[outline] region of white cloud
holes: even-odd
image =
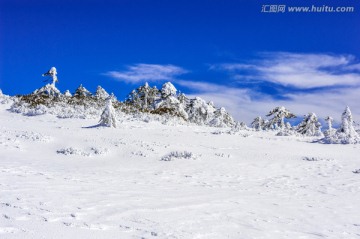
[[[172,65],[147,64],[146,64],[137,64],[128,66],[126,70],[122,71],[110,71],[104,74],[117,80],[126,82],[127,83],[131,83],[150,82],[164,80],[170,81],[173,80],[175,76],[187,73],[187,71],[180,67]]]
[[[350,55],[311,54],[301,54],[278,52],[276,53],[266,53],[262,54],[260,59],[248,64],[238,63],[224,64],[212,66],[211,69],[224,70],[230,73],[233,78],[240,80],[248,79],[260,80],[270,82],[284,86],[289,86],[301,89],[308,89],[320,87],[341,86],[360,86],[360,73],[356,71],[360,69],[359,64],[355,62],[355,57]]]

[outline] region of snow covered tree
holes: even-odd
[[[351,111],[348,105],[342,115],[342,122],[340,127],[334,134],[330,134],[325,137],[322,141],[326,143],[332,143],[351,144],[360,143],[360,137],[358,133],[356,131],[354,127],[354,124]]]
[[[64,92],[64,96],[67,97],[71,97],[72,95],[69,90],[67,90]]]
[[[58,82],[57,76],[57,72],[55,67],[52,67],[49,71],[41,75],[44,76],[48,76],[52,78],[52,82],[51,84],[47,84],[39,89],[36,90],[32,93],[35,95],[46,95],[52,97],[56,97],[61,95],[60,91],[55,87],[55,83]],[[44,80],[47,81],[49,80]]]
[[[167,83],[163,84],[161,91],[161,97],[164,99],[170,97],[175,97],[177,92],[177,90],[174,85],[170,82],[165,82]]]
[[[57,71],[55,67],[51,67],[51,69],[47,72],[42,75],[43,76],[50,76],[52,79],[52,84],[55,88],[55,83],[58,82],[57,75]]]
[[[214,118],[209,122],[210,126],[219,127],[231,127],[235,124],[234,120],[231,116],[225,109],[226,108],[222,107],[221,108],[216,110],[214,113]]]
[[[188,115],[185,110],[184,106],[181,104],[176,95],[177,91],[173,84],[169,82],[167,82],[162,86],[161,93],[161,98],[157,101],[155,105],[155,109],[154,113],[162,113],[160,114],[166,113],[172,115],[178,116],[186,120],[188,119]]]
[[[103,100],[108,98],[110,95],[106,92],[107,91],[100,86],[97,86],[96,92],[95,93],[95,97],[98,99],[103,99]]]
[[[145,83],[143,86],[141,86],[135,90],[132,91],[129,95],[126,101],[128,103],[138,108],[145,110],[152,110],[154,109],[154,105],[157,100],[159,97],[160,92],[155,86],[152,88],[147,84],[149,83]]]
[[[328,115],[325,119],[326,122],[328,126],[328,129],[324,131],[324,135],[326,136],[330,136],[334,134],[335,134],[336,131],[337,130],[332,127],[333,118],[329,116]]]
[[[319,122],[317,117],[315,113],[309,113],[309,114],[305,116],[302,122],[297,126],[296,131],[301,134],[307,136],[323,136],[322,132],[321,131],[321,123]]]
[[[255,118],[251,124],[252,128],[258,131],[264,130],[263,129],[264,125],[264,121],[261,116],[259,116]]]
[[[207,124],[209,120],[209,114],[211,114],[214,112],[210,112],[213,110],[212,107],[207,104],[203,99],[199,97],[195,97],[195,99],[191,99],[186,111],[188,114],[188,118],[190,122],[195,123],[200,125]]]
[[[87,97],[92,95],[90,91],[89,91],[84,87],[83,87],[81,83],[80,85],[76,90],[74,94],[74,97]]]
[[[178,96],[178,99],[180,103],[183,107],[185,109],[186,109],[190,101],[185,94],[180,92]]]
[[[273,116],[273,118],[271,118],[265,127],[267,129],[284,129],[285,125],[284,119],[286,118],[288,119],[292,118],[296,118],[296,116],[284,107],[282,105],[281,107],[277,107],[270,111],[266,116],[269,117],[269,116]]]
[[[32,93],[35,95],[45,95],[53,97],[56,97],[61,95],[61,92],[56,88],[54,84],[48,84],[36,90]]]
[[[99,124],[104,126],[117,128],[116,121],[116,115],[115,110],[112,105],[112,98],[110,97],[108,97],[106,101],[106,105],[101,115],[101,120],[100,118]]]

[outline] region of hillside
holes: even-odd
[[[360,145],[334,145],[311,143],[314,138],[289,136],[285,137],[275,136],[273,132],[242,130],[229,134],[229,128],[218,128],[192,125],[164,124],[158,121],[148,122],[125,117],[119,120],[117,128],[97,127],[98,118],[81,119],[75,118],[61,118],[48,114],[31,117],[9,112],[10,103],[0,105],[0,181],[1,199],[0,238],[7,238],[280,238],[360,238],[360,205],[358,201],[360,193],[359,169],[360,165],[358,156]]]

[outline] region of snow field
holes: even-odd
[[[332,145],[313,143],[311,138],[286,137],[274,136],[273,132],[255,132],[244,131],[233,134],[219,133],[217,128],[194,126],[170,126],[155,122],[128,121],[118,122],[118,128],[92,127],[99,122],[95,119],[60,119],[50,115],[27,117],[5,111],[10,105],[0,105],[0,238],[280,238],[360,238],[360,174],[353,172],[360,168],[359,153],[360,145]],[[160,160],[170,155],[171,161]]]

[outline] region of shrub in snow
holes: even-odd
[[[292,118],[296,118],[296,116],[284,107],[282,105],[281,107],[277,107],[272,110],[266,115],[267,117],[272,116],[274,117],[272,118],[271,118],[265,126],[265,129],[283,129],[285,128],[285,124],[284,120],[285,118],[289,119]]]
[[[89,91],[84,87],[83,87],[81,83],[80,85],[76,90],[74,94],[74,97],[87,97],[92,95],[90,91]]]
[[[354,170],[353,173],[360,174],[360,169],[356,169],[358,170]]]
[[[109,127],[113,127],[116,128],[116,121],[115,110],[112,105],[112,101],[111,97],[108,97],[105,108],[101,115],[101,120],[100,118],[99,124],[105,126]]]
[[[166,155],[161,158],[161,161],[171,161],[175,159],[175,158],[180,159],[178,158],[182,159],[181,158],[185,159],[189,159],[193,158],[193,154],[191,152],[183,151],[174,151]]]
[[[108,153],[108,149],[104,148],[100,148],[92,147],[90,149],[84,150],[79,149],[71,147],[67,148],[63,148],[56,151],[58,153],[56,154],[71,155],[78,155],[88,157],[96,155],[102,155]]]
[[[346,108],[342,115],[342,122],[340,128],[333,134],[328,135],[320,141],[325,143],[344,144],[351,144],[360,143],[360,138],[359,134],[355,131],[354,124],[350,108],[346,106]]]
[[[296,127],[296,131],[301,134],[305,136],[320,136],[322,137],[323,135],[321,131],[321,123],[319,122],[317,117],[315,113],[309,113],[309,114],[305,116],[302,122]]]
[[[263,130],[264,124],[265,123],[263,119],[262,120],[261,116],[259,116],[255,118],[251,124],[252,128],[258,131]]]
[[[96,93],[95,91],[95,96],[96,98],[105,100],[106,99],[110,96],[101,86],[97,86]]]

